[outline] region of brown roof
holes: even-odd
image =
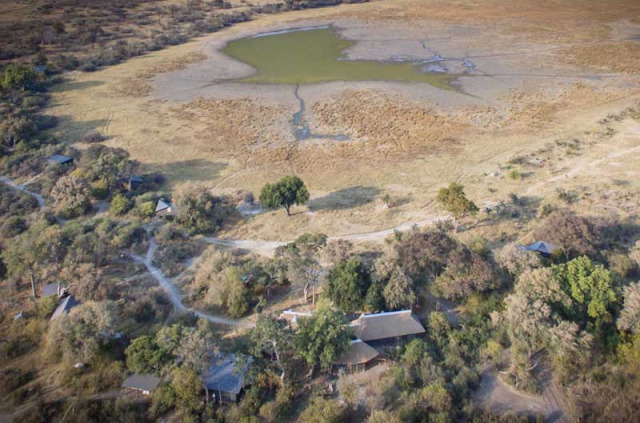
[[[351,342],[349,347],[336,361],[337,364],[353,365],[366,363],[378,357],[379,353],[375,349],[359,339]]]
[[[425,333],[425,329],[419,321],[413,314],[411,310],[403,310],[401,311],[389,312],[366,315],[362,315],[351,323],[351,327],[354,332],[356,337],[364,341],[370,341],[419,334]]]

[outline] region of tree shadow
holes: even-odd
[[[51,89],[52,92],[64,92],[69,91],[78,90],[100,86],[105,83],[101,81],[88,81],[78,82],[74,81],[72,82],[63,82],[65,83],[55,85]]]
[[[308,204],[309,210],[341,210],[356,207],[373,202],[380,193],[380,189],[373,187],[355,186],[333,192],[323,197],[311,200]]]
[[[214,162],[202,159],[194,159],[182,161],[172,162],[161,164],[148,163],[148,169],[153,172],[158,172],[164,175],[170,183],[194,182],[211,181],[219,176],[220,174],[228,165],[227,163],[218,162]]]
[[[101,119],[85,121],[80,121],[73,119],[71,116],[65,115],[57,118],[58,120],[57,125],[52,130],[53,134],[57,137],[67,142],[72,143],[82,141],[84,140],[88,133],[95,131],[102,132],[101,130],[107,125],[109,119]]]

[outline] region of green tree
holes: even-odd
[[[266,354],[275,362],[281,372],[279,376],[281,383],[283,383],[293,348],[293,333],[285,321],[269,315],[261,315],[256,322],[256,326],[250,333],[250,339],[254,344],[253,351],[254,355],[259,356]]]
[[[385,286],[383,282],[378,281],[374,281],[370,286],[365,297],[364,302],[366,310],[370,312],[374,312],[383,311],[385,307],[385,302],[383,292]]]
[[[416,300],[416,296],[412,288],[412,281],[398,266],[392,274],[390,279],[383,291],[383,295],[387,310],[396,310],[410,308],[412,307]]]
[[[81,362],[88,363],[98,355],[117,328],[117,304],[112,301],[93,302],[89,301],[73,308],[69,313],[58,318],[52,322],[47,335],[45,349],[47,357],[53,360],[63,358],[69,363]]]
[[[267,184],[262,188],[259,199],[260,203],[267,208],[273,208],[284,207],[289,217],[290,215],[290,208],[294,205],[301,205],[306,203],[309,199],[309,193],[302,180],[296,176],[286,176],[274,184]]]
[[[221,226],[224,220],[229,215],[229,209],[224,202],[222,198],[213,196],[209,191],[202,187],[188,185],[180,188],[173,194],[173,199],[178,211],[178,222],[192,233],[208,233],[217,231]]]
[[[443,205],[447,211],[453,214],[454,218],[455,229],[457,233],[459,220],[471,215],[471,216],[475,216],[480,209],[470,200],[466,196],[464,192],[464,187],[460,184],[452,183],[446,188],[441,188],[438,193],[436,199],[439,203]]]
[[[583,329],[589,322],[596,323],[604,321],[610,321],[611,317],[610,312],[611,307],[617,300],[613,276],[601,265],[595,265],[587,256],[581,256],[564,264],[553,266],[554,275],[561,287],[572,300],[572,306],[566,311],[573,320],[578,321]]]
[[[163,367],[167,364],[170,357],[166,350],[162,348],[158,345],[153,337],[149,336],[143,336],[134,339],[125,351],[127,368],[136,373],[159,373]]]
[[[197,410],[201,403],[201,399],[200,394],[202,386],[201,380],[199,376],[194,370],[187,366],[183,366],[175,369],[172,373],[171,385],[175,396],[175,403],[177,407],[186,412],[193,412]]]
[[[371,278],[368,270],[359,258],[354,257],[345,262],[339,264],[332,269],[327,276],[326,286],[323,294],[345,312],[357,311],[362,309],[368,288],[371,284]]]
[[[348,347],[351,336],[350,329],[346,326],[343,314],[326,308],[322,308],[310,317],[298,320],[298,331],[295,336],[295,342],[299,355],[308,363],[312,371],[317,365],[324,369],[329,369],[335,361]]]
[[[0,87],[6,91],[11,91],[14,95],[14,100],[17,93],[32,88],[36,80],[36,74],[32,67],[20,64],[12,63],[6,67],[0,78]]]
[[[346,407],[337,401],[316,396],[311,399],[306,407],[301,414],[299,420],[306,423],[337,423],[343,421],[346,413]]]
[[[126,213],[132,206],[132,202],[125,196],[117,192],[113,197],[110,204],[109,210],[111,214],[116,215],[122,215]]]
[[[30,283],[33,297],[37,297],[36,286],[41,279],[58,272],[64,257],[65,253],[60,227],[56,225],[49,225],[47,221],[42,220],[30,226],[29,230],[12,240],[2,252],[3,256],[3,261],[6,267],[8,275],[14,279]]]
[[[57,209],[64,217],[69,218],[75,217],[84,214],[91,208],[90,197],[90,187],[86,180],[78,178],[72,175],[67,175],[61,177],[56,183],[51,192],[51,196],[55,203]]]

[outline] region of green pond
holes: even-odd
[[[341,38],[331,27],[317,29],[309,29],[270,35],[261,35],[232,41],[222,50],[228,55],[250,65],[256,69],[256,73],[237,81],[257,83],[304,84],[337,81],[399,81],[422,82],[444,89],[452,89],[450,84],[451,76],[443,73],[422,73],[418,66],[410,63],[386,62],[367,60],[345,60],[343,51],[356,43],[355,42]]]

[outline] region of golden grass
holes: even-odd
[[[334,97],[306,104],[316,132],[347,133],[353,138],[348,142],[317,141],[293,142],[289,125],[293,111],[289,105],[257,100],[247,90],[245,99],[194,99],[188,103],[174,103],[149,99],[148,78],[202,59],[200,39],[184,45],[152,53],[94,73],[74,75],[72,83],[56,88],[50,112],[63,118],[57,134],[72,143],[94,128],[110,137],[106,144],[125,148],[149,170],[165,172],[171,185],[194,181],[223,193],[243,188],[257,193],[263,184],[290,173],[299,174],[308,184],[315,202],[289,219],[281,212],[266,213],[228,230],[230,236],[269,239],[288,239],[310,230],[336,235],[386,229],[408,221],[417,221],[441,213],[432,202],[438,188],[452,181],[461,181],[476,202],[504,200],[509,192],[526,192],[531,185],[542,184],[535,195],[552,194],[560,180],[546,187],[542,181],[582,160],[597,159],[605,151],[586,146],[580,157],[553,157],[559,166],[540,168],[522,180],[508,180],[500,166],[516,155],[536,151],[555,140],[584,136],[585,131],[601,131],[596,121],[631,104],[639,95],[638,85],[622,90],[606,83],[565,85],[540,81],[504,95],[508,109],[491,104],[444,109],[425,103],[412,102],[381,90],[352,89]],[[544,7],[526,2],[510,3],[504,16],[499,13],[505,2],[486,1],[478,18],[479,7],[439,1],[390,0],[378,2],[265,16],[204,38],[209,41],[267,28],[277,23],[298,23],[303,20],[349,18],[396,20],[429,19],[470,24],[492,22],[524,16],[536,37],[551,43],[573,18],[571,10],[600,29],[636,7],[628,2],[618,2],[602,17],[592,10],[560,1],[557,22],[544,22]],[[629,158],[621,157],[622,165],[610,171],[618,177],[635,170]],[[385,208],[380,199],[385,193],[406,200],[396,207]],[[611,152],[627,144],[606,145]],[[556,63],[555,52],[543,59]],[[498,170],[499,177],[484,176]],[[497,28],[498,34],[504,35],[505,28]],[[589,28],[575,28],[580,34]],[[547,31],[552,24],[555,32]]]

